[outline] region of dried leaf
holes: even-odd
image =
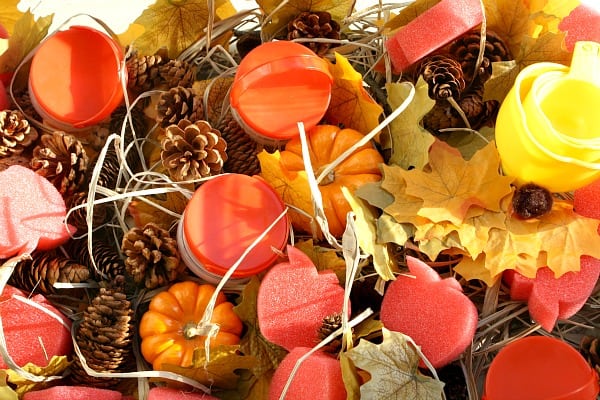
[[[239,350],[239,346],[231,345],[222,345],[210,349],[210,360],[206,364],[206,355],[203,347],[195,350],[193,364],[191,367],[182,367],[177,365],[163,364],[162,368],[167,371],[173,372],[195,380],[207,386],[225,389],[231,389],[236,388],[239,376],[235,371],[245,369],[250,369],[254,367],[256,361],[254,357],[240,354]]]
[[[153,205],[156,204],[173,212],[179,215],[183,213],[187,204],[188,200],[182,193],[175,191],[157,195],[149,196],[145,198],[153,204],[149,204],[145,201],[137,199],[131,201],[128,207],[128,211],[133,218],[136,226],[141,228],[149,222],[152,222],[166,229],[170,229],[174,223],[178,221],[178,217],[165,212]]]
[[[207,1],[201,0],[157,0],[154,4],[144,10],[134,23],[143,26],[145,30],[136,40],[134,45],[141,54],[153,54],[162,47],[167,46],[169,58],[176,58],[184,50],[203,36],[208,23],[209,10]],[[228,0],[216,0],[215,5],[215,21],[226,18],[235,14],[235,9]]]
[[[519,72],[519,68],[515,60],[511,60],[512,61],[496,62],[492,63],[492,76],[484,83],[484,94],[483,101],[494,100],[502,102],[512,87],[515,80]]]
[[[464,160],[459,152],[442,141],[436,141],[431,147],[429,159],[428,170],[414,169],[409,171],[403,170],[398,171],[405,180],[406,184],[406,194],[423,199],[423,205],[417,214],[434,222],[449,221],[457,225],[462,223],[471,206],[478,206],[493,211],[500,211],[500,203],[501,199],[512,192],[511,183],[513,178],[500,175],[499,170],[499,156],[493,142],[478,152],[468,161]]]
[[[510,50],[512,55],[515,57],[520,53],[521,41],[524,35],[531,35],[535,30],[536,23],[530,17],[530,13],[523,0],[484,0],[485,14],[486,16],[487,28],[498,34],[505,42]]]
[[[67,356],[57,356],[53,356],[45,367],[40,367],[31,363],[29,363],[22,367],[25,371],[38,376],[44,376],[48,377],[53,376],[60,376],[69,367],[70,363]],[[46,383],[35,382],[31,382],[13,370],[5,370],[9,383],[15,387],[15,391],[19,396],[23,396],[27,392],[43,388]],[[5,399],[2,392],[0,389],[0,398]]]
[[[275,370],[288,351],[264,338],[259,329],[256,307],[257,303],[257,298],[260,282],[255,275],[246,285],[243,290],[241,302],[233,309],[243,322],[247,330],[240,342],[240,350],[246,355],[252,356],[256,359],[256,363],[252,368],[252,372],[257,378],[261,378],[270,371]]]
[[[383,111],[383,109],[369,94],[363,87],[362,75],[355,70],[346,58],[338,53],[335,53],[336,60],[335,64],[328,62],[330,72],[334,79],[329,107],[327,112],[324,117],[329,123],[336,125],[340,124],[346,128],[350,128],[358,131],[364,134],[371,132],[379,123],[379,118]]]
[[[126,46],[130,45],[140,36],[145,32],[144,26],[137,23],[132,23],[128,26],[127,30],[119,34],[118,35],[119,42],[122,46]]]
[[[207,117],[207,121],[214,126],[216,126],[222,116],[224,109],[223,105],[227,99],[231,85],[233,82],[234,77],[220,77],[214,79],[198,81],[194,82],[192,87],[195,93],[202,97],[207,99],[205,103],[209,106],[206,111]],[[208,91],[206,98],[205,96],[207,91]]]
[[[360,387],[361,398],[369,399],[388,400],[412,399],[417,400],[437,400],[443,398],[443,383],[420,373],[418,369],[420,358],[413,345],[408,342],[404,334],[382,328],[383,338],[382,343],[377,345],[362,339],[357,346],[347,352],[347,356],[351,359],[355,366],[369,372],[371,379]]]
[[[419,124],[423,116],[429,112],[433,107],[435,103],[428,95],[428,87],[424,80],[420,79],[415,87],[415,94],[413,100],[404,111],[390,125],[392,148],[392,152],[389,163],[398,165],[403,168],[408,169],[412,167],[421,168],[427,163],[429,147],[435,140],[433,136]],[[410,83],[391,83],[386,86],[388,94],[388,104],[394,109],[398,108],[408,97],[411,89]]]
[[[330,13],[333,20],[339,23],[352,12],[354,0],[291,0],[287,2],[282,6],[281,0],[257,0],[256,2],[259,6],[265,15],[271,17],[267,24],[263,26],[262,33],[267,35],[269,39],[277,35],[286,33],[287,24],[300,13],[306,11],[326,11]]]
[[[318,271],[330,270],[334,272],[342,285],[345,281],[346,269],[346,262],[333,248],[315,245],[312,239],[297,242],[294,246],[299,249],[311,259]]]
[[[389,31],[393,31],[407,24],[420,15],[424,12],[431,8],[442,0],[416,0],[404,8],[402,10],[398,15],[391,19],[385,24],[384,28]]]
[[[7,383],[7,378],[8,376],[6,371],[0,371],[0,398],[7,400],[18,400],[19,398],[17,392],[14,391]]]
[[[340,353],[340,362],[342,373],[342,377],[347,394],[346,400],[361,400],[360,387],[360,377],[352,361],[348,356],[346,352]]]
[[[0,20],[3,27],[12,35],[15,27],[16,22],[20,19],[23,14],[18,8],[20,0],[4,0],[1,8],[0,9]]]
[[[521,69],[528,65],[539,62],[553,62],[565,65],[570,65],[572,54],[566,51],[562,46],[565,36],[563,32],[556,33],[548,32],[537,38],[526,36],[522,39],[519,55],[515,58]]]

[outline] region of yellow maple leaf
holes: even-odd
[[[563,46],[565,34],[561,32],[555,33],[551,32],[548,32],[536,38],[529,36],[524,36],[522,40],[516,60],[519,66],[519,70],[528,65],[539,62],[551,62],[560,63],[564,65],[570,65],[572,54],[567,51]]]
[[[70,363],[67,356],[59,356],[55,355],[49,360],[47,365],[43,367],[38,366],[32,363],[29,363],[22,367],[22,369],[36,376],[44,376],[48,377],[53,376],[59,376],[63,374],[65,370],[69,367]],[[10,384],[14,387],[17,394],[22,397],[27,392],[46,387],[46,383],[42,382],[32,382],[15,371],[11,370],[5,370]],[[6,397],[7,400],[10,397]],[[5,397],[0,398],[5,399]]]
[[[514,57],[518,54],[523,36],[527,34],[532,34],[535,30],[536,25],[530,16],[530,11],[523,0],[484,0],[484,4],[486,16],[487,29],[491,30],[498,34],[505,42]]]
[[[143,25],[136,23],[131,23],[125,31],[117,35],[118,38],[121,45],[126,46],[131,44],[140,36],[146,31]]]
[[[408,195],[406,192],[406,182],[402,174],[405,171],[401,167],[395,166],[382,165],[382,175],[381,188],[393,196],[393,202],[381,208],[399,222],[414,222],[420,209],[423,207],[423,199],[415,196]]]
[[[311,259],[318,271],[328,270],[334,272],[342,285],[345,281],[346,263],[342,256],[333,249],[328,247],[317,246],[311,238],[307,240],[299,241],[293,246],[299,249]]]
[[[434,222],[449,221],[457,225],[462,223],[471,206],[478,206],[493,211],[500,211],[500,203],[501,199],[512,192],[511,183],[513,179],[499,174],[499,157],[493,141],[480,150],[468,161],[463,159],[459,151],[441,141],[436,141],[431,147],[428,166],[427,170],[416,169],[399,171],[406,182],[406,193],[411,196],[418,197],[424,201],[418,215],[428,218]]]
[[[456,227],[456,231],[460,239],[461,244],[471,257],[476,257],[482,253],[490,237],[490,230],[494,228],[501,229],[505,228],[506,224],[506,214],[503,212],[496,212],[488,210],[484,210],[481,214],[466,217],[463,223]]]
[[[335,53],[335,64],[328,61],[329,70],[334,79],[329,107],[324,117],[329,123],[336,125],[341,124],[346,128],[350,128],[358,131],[364,134],[368,134],[372,130],[379,124],[379,117],[382,113],[383,109],[369,94],[363,87],[362,75],[355,70],[347,59],[339,53]]]
[[[383,27],[389,32],[393,31],[407,24],[420,15],[441,1],[442,0],[416,0],[405,7],[393,18],[388,21]]]
[[[262,28],[262,33],[267,34],[267,39],[269,40],[276,36],[285,32],[288,22],[304,11],[325,11],[330,13],[333,20],[339,23],[352,12],[354,4],[354,0],[290,0],[282,4],[281,0],[257,0],[256,2],[266,16],[271,18]]]
[[[453,269],[465,279],[468,280],[480,280],[489,286],[493,286],[495,282],[499,279],[501,275],[492,276],[491,272],[486,266],[485,258],[486,258],[485,253],[481,253],[475,260],[465,253],[460,261]]]
[[[261,168],[261,177],[270,184],[286,204],[292,204],[306,214],[305,215],[293,209],[289,210],[288,214],[291,224],[299,226],[306,226],[310,215],[314,214],[312,200],[307,173],[303,171],[296,172],[290,171],[281,164],[279,151],[272,153],[263,150],[258,156],[259,161]]]
[[[10,35],[13,33],[16,22],[20,19],[23,14],[17,7],[21,0],[4,0],[1,8],[0,9],[0,21],[2,25],[7,31]]]
[[[392,152],[389,163],[398,165],[403,168],[421,168],[427,163],[429,148],[435,139],[420,123],[424,115],[432,109],[435,103],[428,95],[428,84],[421,78],[416,84],[414,98],[405,110],[391,122],[390,127],[392,147]],[[404,83],[391,83],[386,85],[388,96],[387,100],[392,109],[396,109],[408,98],[411,88],[410,84]]]
[[[154,54],[162,47],[167,46],[169,58],[176,58],[184,50],[204,35],[204,31],[208,24],[208,17],[210,12],[207,1],[202,0],[157,0],[154,4],[144,10],[134,23],[144,27],[144,32],[132,43],[141,54]],[[235,15],[235,9],[228,0],[216,0],[215,5],[215,21]]]
[[[128,211],[133,218],[135,225],[140,228],[144,227],[147,223],[152,222],[168,230],[178,221],[178,217],[165,212],[153,205],[155,204],[168,210],[178,215],[182,214],[187,204],[188,200],[181,192],[176,191],[173,191],[158,195],[147,196],[145,201],[138,199],[132,200],[128,207]],[[189,190],[193,189],[190,185]],[[147,201],[151,202],[150,205]]]

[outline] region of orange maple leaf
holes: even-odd
[[[461,224],[472,206],[477,206],[493,211],[500,211],[500,200],[512,192],[511,184],[513,178],[500,175],[499,170],[499,157],[493,142],[481,149],[468,161],[464,159],[458,150],[439,140],[431,146],[427,169],[399,170],[400,174],[406,180],[406,194],[423,199],[423,204],[417,215],[428,218],[434,222],[449,221],[457,225]]]
[[[346,58],[338,53],[335,53],[336,60],[335,64],[328,62],[330,72],[334,79],[329,107],[325,115],[325,119],[330,123],[336,125],[341,124],[346,128],[350,128],[362,133],[367,134],[379,124],[379,117],[383,111],[382,107],[375,101],[363,87],[362,75],[355,70]]]

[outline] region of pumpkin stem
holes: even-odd
[[[335,170],[332,168],[327,171],[325,175],[324,174],[321,178],[322,172],[326,170],[330,167],[330,163],[322,166],[315,171],[315,177],[317,178],[321,177],[320,181],[317,181],[318,184],[322,186],[330,184],[334,182],[335,180]]]
[[[183,328],[183,335],[186,340],[191,340],[199,336],[208,336],[213,334],[213,332],[218,331],[219,327],[217,324],[210,323],[206,324],[199,324],[192,322],[188,322]]]

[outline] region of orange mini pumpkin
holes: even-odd
[[[171,364],[186,367],[192,366],[194,349],[204,348],[206,337],[192,334],[194,329],[202,318],[208,303],[215,290],[214,286],[207,284],[201,285],[191,281],[185,281],[173,285],[166,291],[160,292],[150,302],[148,311],[143,315],[139,325],[139,331],[141,339],[141,351],[144,359],[153,365],[153,369],[160,370],[163,364]],[[243,327],[241,320],[233,310],[233,304],[227,301],[225,296],[221,292],[217,298],[211,322],[219,325],[219,330],[216,336],[211,340],[211,346],[226,345],[238,344]]]
[[[381,155],[370,142],[357,149],[321,181],[319,186],[323,201],[323,206],[331,234],[340,238],[345,229],[347,213],[352,210],[342,192],[341,188],[346,187],[352,192],[365,183],[378,181],[382,178],[379,166],[384,161]],[[342,129],[333,125],[318,125],[306,132],[311,164],[317,178],[320,173],[342,154],[365,136],[361,133],[352,129]],[[285,148],[281,153],[281,166],[291,172],[304,171],[300,137],[296,137],[287,142]],[[303,217],[291,217],[295,228],[311,234],[311,227],[309,218]]]

